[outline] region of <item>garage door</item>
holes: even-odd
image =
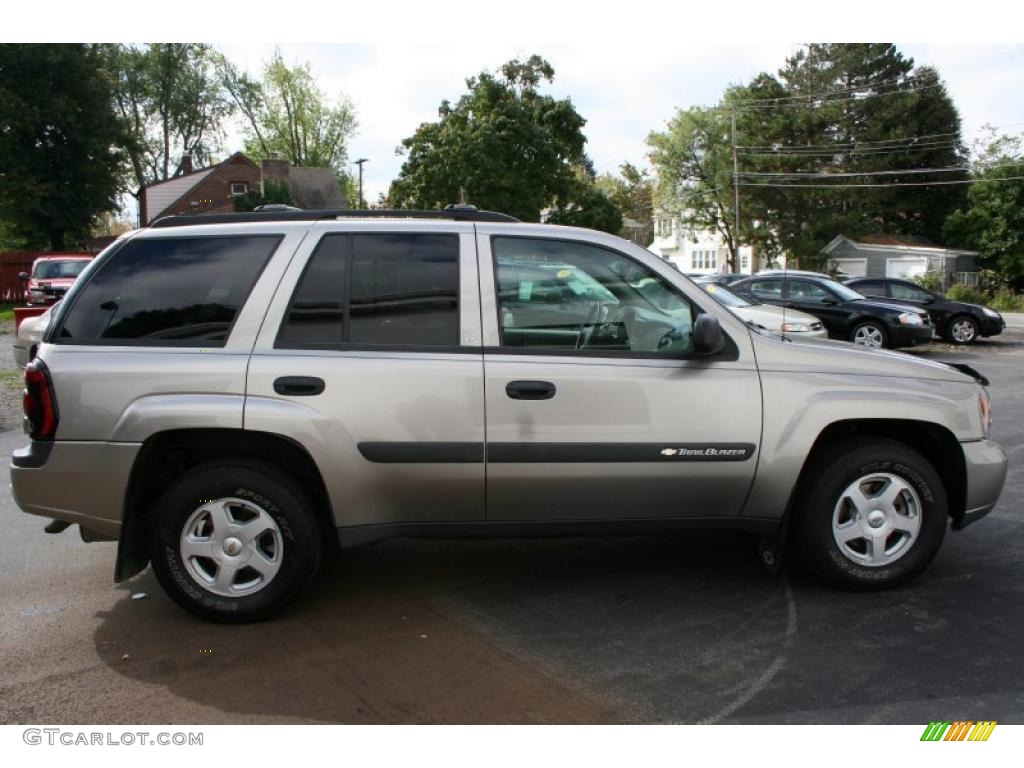
[[[889,258],[886,263],[886,277],[893,278],[900,278],[913,277],[923,275],[927,272],[928,264],[927,258]]]
[[[833,260],[836,269],[852,277],[864,277],[867,273],[867,259],[863,258],[838,258]]]

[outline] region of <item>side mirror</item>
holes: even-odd
[[[694,351],[697,355],[710,355],[721,351],[725,345],[725,338],[717,318],[709,314],[703,313],[698,316],[694,324],[692,336]]]
[[[28,281],[30,278],[30,274],[27,272],[21,271],[23,272],[19,272],[18,276],[20,280],[24,281]]]
[[[824,305],[829,306],[833,306],[837,304],[837,300],[831,297],[824,297],[821,302]]]
[[[929,296],[921,302],[925,305],[929,305],[935,303],[936,299],[933,296]]]

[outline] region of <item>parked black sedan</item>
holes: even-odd
[[[999,312],[985,306],[952,300],[908,280],[889,278],[882,279],[862,277],[846,281],[846,285],[867,296],[879,298],[925,310],[930,316],[936,333],[951,343],[963,345],[973,343],[977,338],[998,335],[1005,329],[1005,322]]]
[[[766,275],[757,275],[733,284],[730,288],[733,292],[749,295],[764,303],[793,308],[814,315],[821,320],[831,338],[845,340],[864,346],[893,348],[906,347],[929,343],[932,338],[932,327],[928,313],[910,307],[867,298],[851,288],[829,278],[806,273],[796,274],[773,273]]]

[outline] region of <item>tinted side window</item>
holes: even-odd
[[[770,299],[780,300],[782,297],[782,279],[765,279],[751,282],[748,287],[749,292],[754,296],[761,299]]]
[[[367,346],[457,346],[459,342],[458,285],[458,237],[451,235],[415,234],[325,235],[315,250],[297,287],[278,338],[278,346],[297,348],[332,347],[347,344]]]
[[[862,281],[849,286],[854,290],[866,296],[879,297],[885,297],[886,293],[885,284],[880,281]]]
[[[831,297],[831,294],[823,287],[813,282],[801,280],[790,280],[789,289],[789,298],[801,301],[813,303],[821,303],[826,299]]]
[[[931,297],[926,292],[916,287],[901,283],[890,283],[891,294],[893,298],[916,301],[924,301]]]
[[[502,347],[599,352],[627,352],[677,356],[692,352],[692,327],[697,312],[668,282],[641,265],[609,249],[576,242],[521,238],[499,237],[492,240],[498,292],[499,325]]]
[[[353,236],[351,279],[349,342],[357,344],[456,346],[459,342],[458,292],[458,240],[456,236],[419,234],[397,235],[374,235]]]
[[[350,238],[344,235],[325,235],[313,253],[293,296],[287,315],[279,333],[278,340],[282,345],[301,348],[338,345],[345,340],[345,318],[344,305],[347,245]]]
[[[55,339],[56,343],[129,343],[133,341],[170,346],[223,346],[235,319],[267,261],[281,240],[279,236],[244,236],[150,239],[136,239],[128,242],[104,263],[75,298]]]

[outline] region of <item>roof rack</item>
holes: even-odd
[[[158,219],[150,224],[150,228],[166,228],[207,224],[218,224],[256,222],[301,221],[313,221],[352,218],[438,219],[455,221],[516,223],[518,219],[503,213],[478,210],[474,206],[450,205],[442,210],[367,209],[363,210],[348,209],[292,210],[270,209],[268,205],[264,210],[236,213],[169,216]]]

